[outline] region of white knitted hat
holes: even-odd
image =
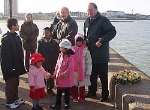
[[[83,39],[84,39],[84,35],[80,33],[76,33],[78,34],[75,36],[75,41],[76,41],[78,37],[79,39],[79,37]]]
[[[69,49],[73,48],[72,47],[72,46],[71,42],[67,39],[62,39],[62,40],[59,45],[59,47]]]

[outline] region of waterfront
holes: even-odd
[[[138,21],[130,22],[113,22],[117,30],[117,36],[111,41],[110,46],[116,50],[119,53],[136,66],[150,76],[150,71],[149,67],[150,63],[150,36],[149,38],[150,32],[150,21],[136,20]],[[42,36],[42,30],[45,26],[49,26],[51,21],[35,21],[37,24],[40,30],[40,36]],[[6,24],[6,22],[4,21],[0,21],[0,27],[2,28],[3,32],[3,33],[7,31]],[[79,32],[83,32],[83,21],[78,21],[79,31]],[[22,24],[23,21],[19,21],[19,24]]]

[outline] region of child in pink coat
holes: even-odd
[[[39,104],[39,100],[45,97],[46,96],[45,89],[45,84],[44,79],[48,79],[49,76],[50,78],[50,74],[44,70],[43,66],[42,68],[42,64],[44,61],[44,57],[39,53],[34,53],[33,55],[32,53],[31,60],[31,64],[29,70],[29,75],[28,77],[30,89],[30,93],[29,95],[30,97],[33,101],[33,106],[32,110],[43,110],[41,106]]]
[[[73,61],[73,55],[74,53],[71,48],[72,48],[71,43],[68,39],[63,39],[60,43],[60,45],[59,43],[61,53],[59,55],[55,69],[54,76],[57,89],[56,101],[55,105],[51,105],[50,108],[57,110],[60,110],[61,108],[61,101],[62,93],[64,93],[65,110],[68,109],[70,109],[70,88],[72,87],[73,83],[73,75],[72,75],[74,70]]]
[[[92,69],[92,62],[90,53],[88,49],[85,44],[83,35],[78,33],[75,38],[75,44],[74,48],[75,54],[74,56],[75,60],[75,64],[74,68],[75,66],[74,81],[74,87],[72,87],[72,93],[73,101],[76,102],[80,101],[81,102],[85,100],[85,86],[87,87],[91,84],[90,81],[90,77]]]

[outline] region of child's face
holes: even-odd
[[[19,27],[18,23],[15,25],[13,25],[11,30],[15,31],[19,31]]]
[[[40,62],[37,62],[35,66],[38,68],[40,68],[42,65],[42,61],[38,61]]]
[[[83,41],[77,41],[76,44],[76,46],[81,47],[83,45]]]
[[[52,36],[50,31],[46,30],[45,29],[43,35],[44,33],[44,37],[48,38],[52,38],[50,37]]]
[[[65,53],[67,49],[60,47],[60,51],[63,53]]]

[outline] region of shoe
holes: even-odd
[[[103,98],[99,101],[103,102],[107,102],[108,100],[108,96],[107,98]]]
[[[50,108],[56,110],[61,110],[61,107],[60,106],[52,105],[51,104]]]
[[[74,104],[75,103],[78,103],[78,99],[73,99]]]
[[[97,98],[96,94],[93,94],[89,93],[85,96],[88,98],[95,98],[93,99]]]
[[[70,110],[71,106],[70,108],[70,105],[65,104],[64,109],[66,110]]]
[[[32,107],[32,110],[39,110],[36,108]]]
[[[37,108],[39,110],[43,110],[43,108],[42,107],[38,105]]]
[[[22,99],[24,98],[20,98],[16,100],[15,103],[19,104],[19,105],[24,103],[26,102]]]
[[[77,101],[81,103],[85,102],[85,99],[80,99]]]
[[[7,104],[6,103],[6,107],[9,107],[10,109],[14,109],[18,107],[19,107],[20,104],[18,104],[14,102],[15,103]]]
[[[55,96],[56,95],[52,89],[47,89],[47,91],[48,95]]]

